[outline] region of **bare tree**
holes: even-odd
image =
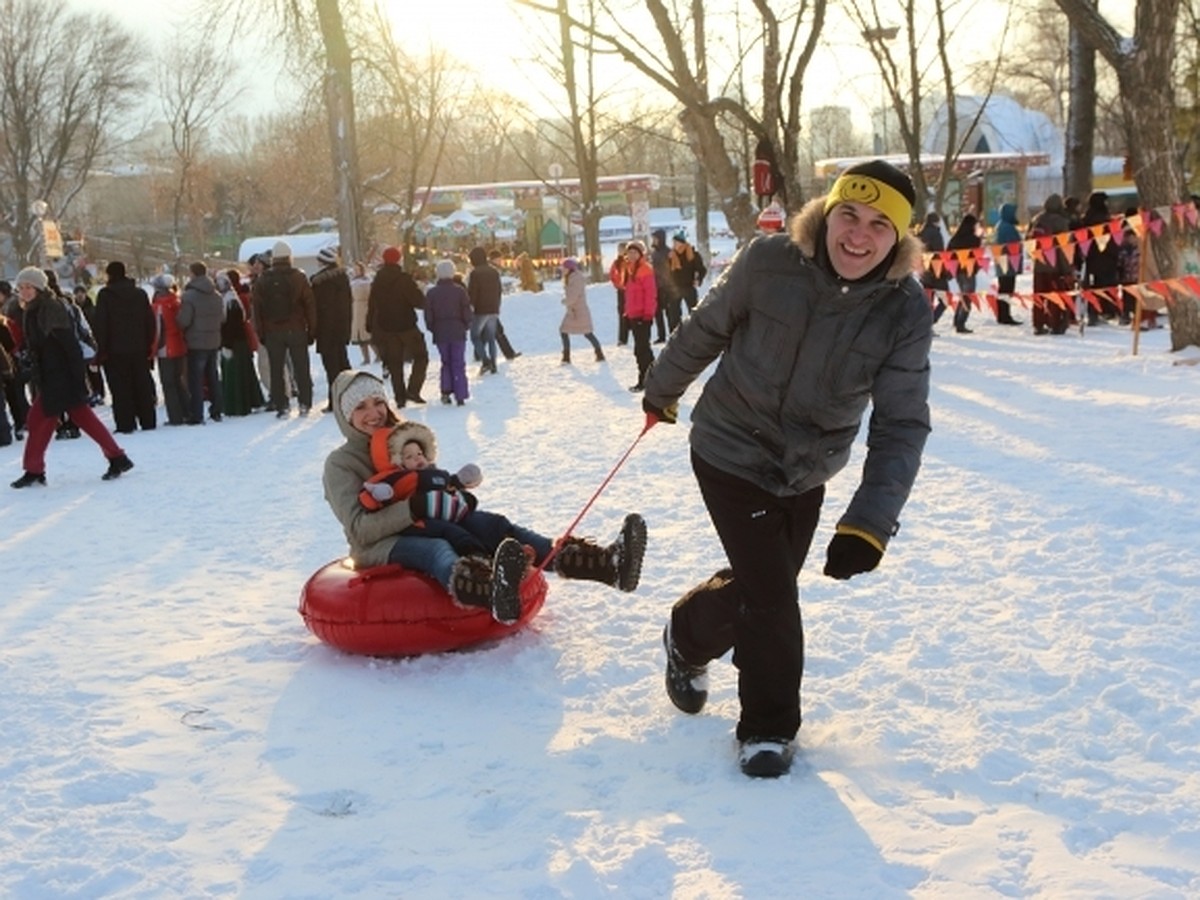
[[[956,3],[951,0],[932,0],[932,14],[928,0],[898,0],[896,7],[884,12],[875,0],[847,0],[846,11],[861,33],[879,69],[890,106],[895,114],[917,196],[914,212],[919,218],[931,200],[933,208],[942,212],[948,185],[953,176],[954,164],[977,125],[995,85],[999,59],[992,62],[982,77],[977,67],[975,78],[981,82],[985,99],[970,122],[960,123],[957,106],[957,85],[965,70],[955,63],[950,36],[963,33],[961,26],[968,22],[975,5]],[[922,159],[925,106],[930,96],[943,95],[946,112],[946,140],[936,182],[931,191]],[[884,18],[890,10],[896,12],[903,25]],[[1007,18],[1000,39],[1002,45],[1009,26]],[[902,46],[895,50],[893,40],[902,37]]]
[[[195,169],[219,116],[240,98],[241,90],[231,90],[230,84],[236,74],[236,64],[212,42],[188,42],[186,28],[177,26],[174,38],[156,60],[156,74],[160,104],[167,121],[175,157],[175,188],[172,207],[172,245],[178,262],[183,253],[180,241],[181,222],[186,208],[196,240],[195,252],[204,253],[203,237],[204,211],[196,190]],[[177,47],[188,46],[187,52],[179,53]]]
[[[1180,0],[1136,0],[1133,36],[1123,36],[1090,0],[1055,0],[1088,42],[1105,58],[1117,73],[1128,133],[1135,142],[1131,148],[1134,179],[1143,203],[1151,208],[1176,202],[1186,190],[1176,142],[1173,69]],[[1170,313],[1173,350],[1192,344],[1200,345],[1200,302],[1194,298],[1180,298]],[[1159,272],[1165,278],[1178,272],[1178,250],[1165,229],[1162,236],[1151,241]]]
[[[611,3],[601,0],[598,8],[613,25],[603,27],[567,14],[571,27],[595,38],[598,49],[612,51],[680,105],[679,122],[694,154],[706,174],[735,233],[746,238],[754,232],[756,215],[737,151],[719,125],[724,118],[739,120],[759,139],[769,139],[784,177],[787,203],[797,207],[803,199],[798,167],[803,80],[825,21],[827,0],[800,0],[782,17],[768,0],[751,0],[758,19],[753,23],[761,56],[761,100],[753,107],[741,98],[711,91],[708,81],[708,13],[702,0],[669,4],[661,0],[644,0],[652,28],[630,8],[614,11]],[[526,7],[553,16],[563,15],[558,5],[542,0],[515,0]]]
[[[110,126],[120,113],[132,104],[141,85],[140,45],[109,16],[71,13],[61,4],[24,0],[0,0],[0,204],[12,233],[15,252],[21,260],[34,259],[38,221],[31,208],[35,200],[47,202],[51,218],[63,217],[111,140]]]
[[[215,21],[229,21],[235,31],[248,22],[261,22],[265,18],[279,23],[275,38],[288,44],[287,61],[303,72],[319,72],[325,111],[330,162],[335,193],[340,244],[347,259],[361,255],[363,240],[363,213],[360,195],[360,175],[353,71],[354,61],[347,35],[345,7],[352,15],[358,16],[356,0],[205,0],[203,14]],[[271,12],[264,17],[264,6]]]
[[[412,243],[414,225],[423,215],[429,199],[428,189],[437,183],[452,126],[462,107],[462,86],[445,51],[431,51],[424,57],[410,56],[393,37],[385,12],[377,6],[373,13],[374,26],[363,33],[364,51],[360,69],[369,118],[366,126],[375,167],[364,191],[378,200],[389,201],[398,206],[404,219],[403,242]]]

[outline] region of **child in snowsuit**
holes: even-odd
[[[447,540],[460,555],[493,554],[501,541],[515,535],[514,526],[505,516],[476,509],[478,500],[468,491],[482,482],[479,466],[468,464],[455,473],[435,467],[436,443],[433,432],[421,423],[406,421],[392,428],[378,430],[371,438],[371,454],[378,473],[365,483],[359,499],[365,509],[377,510],[396,502],[408,501],[415,524],[401,533],[405,536],[437,537]]]

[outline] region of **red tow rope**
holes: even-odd
[[[565,531],[555,542],[550,552],[536,568],[540,573],[551,562],[571,535],[573,531],[627,460],[644,436],[659,420],[648,412],[645,425],[629,447]]]

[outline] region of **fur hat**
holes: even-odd
[[[826,216],[838,204],[844,202],[859,202],[871,207],[883,214],[893,224],[898,236],[905,235],[909,226],[916,195],[912,182],[907,174],[883,160],[872,160],[849,167],[836,179],[825,200],[824,209]]]
[[[337,266],[338,258],[337,248],[332,246],[326,246],[320,250],[317,256],[318,262],[326,266]]]
[[[291,259],[292,254],[292,248],[286,241],[280,240],[275,242],[272,249],[272,257],[274,261],[283,258]]]
[[[646,254],[646,249],[644,243],[640,240],[632,240],[627,243],[626,250],[635,250],[644,258]]]
[[[383,250],[382,257],[384,264],[390,264],[394,265],[399,263],[401,256],[400,250],[392,245]]]
[[[436,265],[435,270],[436,276],[439,280],[444,279],[452,279],[456,273],[456,267],[452,260],[448,259],[441,259]]]
[[[354,409],[364,400],[370,397],[377,396],[382,397],[386,400],[386,390],[383,382],[376,376],[370,373],[361,371],[355,373],[342,392],[339,401],[339,407],[344,419],[348,422]]]
[[[48,281],[44,271],[32,266],[22,269],[18,274],[14,283],[18,287],[23,284],[30,284],[40,291],[47,290]]]
[[[114,281],[126,278],[126,268],[123,262],[117,260],[113,260],[108,263],[105,270],[108,281]]]
[[[153,288],[158,291],[169,291],[175,284],[175,279],[170,273],[162,273],[157,275],[150,281]]]

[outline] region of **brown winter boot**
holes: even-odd
[[[519,542],[507,537],[499,546],[491,562],[480,556],[461,557],[454,565],[451,575],[450,593],[453,600],[461,606],[488,609],[497,622],[507,625],[513,624],[519,619],[521,610],[519,590],[528,562],[527,557]]]
[[[450,593],[453,600],[459,605],[465,607],[480,607],[490,609],[490,600],[492,576],[490,562],[482,556],[469,556],[457,559],[452,570],[450,584]]]
[[[646,524],[640,515],[630,513],[624,521],[621,533],[615,541],[603,546],[590,539],[572,537],[567,539],[560,548],[554,562],[556,571],[565,578],[597,581],[627,592],[633,592],[638,586],[647,537]]]

